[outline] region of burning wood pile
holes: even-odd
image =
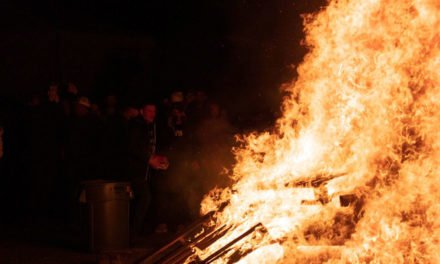
[[[237,262],[251,252],[251,250],[239,251],[231,251],[233,247],[239,244],[248,236],[253,238],[264,235],[267,231],[262,223],[257,223],[236,237],[204,259],[202,259],[194,253],[194,249],[203,250],[209,247],[228,232],[233,227],[228,227],[224,225],[217,228],[210,223],[212,223],[215,212],[210,212],[194,223],[179,235],[175,239],[141,262],[143,264],[161,263],[174,264],[187,262],[195,264],[210,263],[214,262],[218,259],[227,254],[231,255],[228,262],[233,263]],[[351,221],[358,218],[351,218],[353,214],[359,215],[361,202],[355,195],[349,194],[347,195],[338,195],[336,198],[341,207],[350,207],[356,211],[349,214],[341,212],[334,220],[334,225],[327,228],[338,228],[342,236],[329,238],[336,245],[340,245],[342,241],[349,238],[355,223]],[[303,205],[325,204],[333,201],[336,197],[329,197],[325,186],[327,182],[342,175],[335,175],[325,176],[321,175],[311,179],[305,179],[290,183],[285,184],[294,188],[312,188],[315,194],[316,200],[302,200]],[[308,246],[313,245],[316,239],[326,235],[325,231],[314,229],[312,225],[306,232],[306,236],[310,237]],[[226,203],[221,206],[220,210],[227,206]]]
[[[236,162],[230,176],[235,182],[230,188],[212,190],[202,202],[201,211],[205,218],[172,244],[153,255],[146,263],[408,263],[440,263],[440,132],[440,5],[438,0],[330,0],[327,7],[318,13],[304,16],[305,44],[310,50],[298,68],[298,78],[285,88],[291,94],[283,103],[283,114],[272,133],[252,134],[239,138],[243,146],[234,150]]]

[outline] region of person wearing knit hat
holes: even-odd
[[[81,96],[78,100],[78,104],[83,106],[87,108],[90,108],[91,106],[91,104],[89,98],[85,97],[86,96]]]
[[[90,109],[91,105],[90,101],[87,97],[83,96],[81,96],[76,102],[74,110],[74,114],[77,116],[85,116],[89,114]]]

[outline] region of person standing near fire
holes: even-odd
[[[131,231],[134,238],[140,234],[150,205],[151,197],[150,185],[149,180],[157,170],[167,170],[169,162],[166,157],[157,154],[157,144],[156,115],[157,111],[155,103],[144,103],[140,111],[140,116],[130,122],[127,133],[126,139],[127,141],[125,145],[126,149],[126,177],[131,183],[134,194],[134,206]]]

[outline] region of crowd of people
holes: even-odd
[[[19,126],[9,126],[7,115],[0,118],[0,169],[7,189],[14,185],[15,191],[9,190],[7,195],[15,198],[10,207],[15,209],[16,213],[26,214],[28,219],[36,219],[51,216],[58,217],[74,225],[78,216],[78,198],[84,183],[97,180],[130,182],[134,196],[132,203],[132,230],[134,234],[151,231],[166,232],[190,222],[198,216],[199,205],[203,195],[215,186],[227,184],[228,179],[221,171],[233,163],[231,151],[235,130],[228,120],[226,112],[217,102],[210,100],[204,91],[175,91],[159,102],[146,98],[137,102],[123,102],[116,94],[108,94],[95,102],[85,95],[72,83],[61,86],[55,83],[50,85],[44,96],[33,95],[20,115]]]

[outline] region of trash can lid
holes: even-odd
[[[90,181],[86,181],[82,182],[82,191],[79,198],[79,202],[97,202],[101,201],[122,200],[128,200],[133,197],[130,182],[113,181],[97,180]]]

